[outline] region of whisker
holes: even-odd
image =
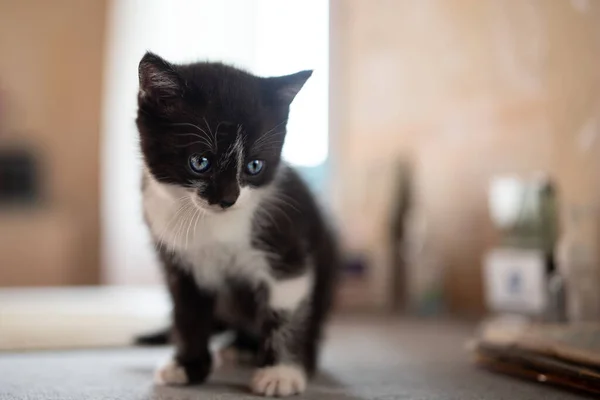
[[[177,123],[170,123],[167,125],[172,126],[189,126],[194,128],[198,130],[206,135],[208,135],[208,133],[203,129],[196,125],[192,123],[186,122],[181,122]]]
[[[212,131],[211,133],[210,128],[207,123],[207,128],[209,129],[210,135],[203,129],[197,125],[187,122],[182,122],[178,123],[171,123],[167,125],[172,126],[188,126],[192,127],[196,129],[205,135],[204,137],[211,143],[209,147],[216,151],[216,144],[212,136]],[[204,119],[205,121],[206,123],[206,119]],[[199,135],[199,137],[203,137],[201,136]],[[188,134],[190,133],[185,133]]]
[[[177,230],[175,236],[175,243],[179,243],[180,240],[182,235],[183,235],[183,231],[185,226],[185,222],[186,222],[188,218],[187,217],[189,213],[190,209],[190,207],[194,206],[189,202],[184,210],[184,211],[180,217],[180,222],[177,226]]]
[[[253,143],[251,147],[252,151],[256,152],[261,150],[268,149],[274,147],[282,147],[284,143],[284,138],[273,137],[269,140],[266,140],[262,142],[258,143],[258,142]]]
[[[286,139],[280,136],[275,136],[276,133],[284,133],[281,131],[276,131],[271,135],[267,137],[262,137],[258,140],[253,143],[254,145],[258,145],[270,143],[275,142],[282,142]]]
[[[189,241],[189,235],[190,229],[195,218],[198,212],[198,208],[197,207],[194,211],[194,213],[189,221],[188,226],[186,233],[186,249],[188,249]]]
[[[214,152],[217,153],[218,151],[218,139],[216,135],[217,134],[213,134],[212,130],[211,130],[207,120],[206,121],[206,117],[203,117],[203,119],[207,128],[211,134],[214,138],[215,147]]]
[[[259,217],[262,216],[267,218],[273,227],[277,229],[280,233],[281,232],[281,228],[279,226],[276,221],[266,208],[257,208],[257,213]]]
[[[211,149],[212,149],[212,145],[210,145],[207,141],[203,140],[197,140],[199,141],[195,141],[188,143],[175,145],[174,147],[179,148],[183,148],[198,144],[202,144]]]
[[[218,137],[218,134],[220,126],[225,122],[222,121],[218,123],[216,129],[215,136]]]
[[[287,122],[287,120],[284,120],[280,122],[274,126],[262,135],[265,135],[273,131],[277,128],[283,124]]]
[[[263,151],[278,150],[282,148],[283,146],[283,142],[279,143],[277,143],[265,144],[264,146],[252,147],[251,150],[252,153],[255,153]]]
[[[291,225],[293,225],[293,221],[292,220],[284,208],[282,208],[282,206],[276,203],[270,203],[270,206],[274,208],[272,209],[279,212],[279,214],[283,215]]]
[[[301,210],[298,208],[299,206],[295,199],[294,199],[290,196],[284,193],[280,192],[276,192],[271,199],[278,201],[293,208],[296,212],[301,213]]]
[[[205,144],[208,148],[214,149],[214,146],[212,142],[212,138],[208,135],[205,136],[194,133],[188,132],[184,133],[178,133],[179,136],[190,136],[194,137],[198,139],[198,141],[194,142],[196,144],[201,143]],[[183,145],[178,145],[175,147],[186,147]]]
[[[190,132],[186,132],[184,133],[177,133],[178,136],[191,136],[204,139],[207,139],[207,136],[205,135],[201,135],[196,133]]]
[[[191,239],[194,239],[196,235],[198,222],[202,219],[203,219],[205,215],[205,211],[199,208],[198,209],[199,212],[194,225],[193,234],[193,238]]]
[[[163,242],[166,235],[170,229],[173,222],[177,223],[178,217],[177,219],[178,216],[186,206],[186,202],[183,202],[179,207],[175,213],[171,218],[161,233],[159,241]]]
[[[273,135],[277,133],[278,132],[273,133],[278,127],[287,122],[284,120],[277,124],[273,127],[264,133],[260,135],[259,139],[254,143],[259,143],[264,140],[270,135]]]
[[[182,204],[179,205],[179,207],[175,213],[171,217],[167,224],[163,229],[159,236],[158,240],[159,244],[159,250],[161,250],[161,246],[165,244],[164,240],[166,235],[170,229],[171,226],[173,222],[177,221],[177,217],[180,213],[185,207],[186,206],[186,202],[181,200],[183,200],[188,197],[186,196],[182,196],[182,197],[174,201],[177,203],[181,201]]]
[[[284,139],[277,137],[271,137],[271,138],[260,143],[256,142],[250,146],[250,152],[256,153],[262,151],[277,150],[283,147],[284,143]]]

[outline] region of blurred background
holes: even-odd
[[[302,171],[339,230],[346,258],[337,309],[477,318],[494,312],[517,311],[539,319],[600,320],[600,2],[588,0],[288,0],[165,1],[157,0],[0,0],[0,307],[7,346],[24,338],[22,328],[60,314],[101,319],[127,312],[140,318],[169,311],[160,288],[161,277],[142,218],[139,189],[140,157],[135,126],[137,64],[147,49],[175,62],[218,59],[263,75],[285,74],[308,68],[316,71],[293,105],[284,157]]]

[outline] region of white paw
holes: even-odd
[[[268,367],[257,370],[251,382],[251,388],[254,393],[266,396],[274,396],[283,397],[302,393],[306,388],[306,376],[303,370],[297,366],[289,365],[278,365],[276,366]]]
[[[154,377],[154,382],[159,385],[184,385],[188,383],[188,378],[184,368],[175,361],[171,360],[160,367],[156,370]]]

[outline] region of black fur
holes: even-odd
[[[275,202],[259,206],[253,220],[252,246],[269,254],[270,275],[277,280],[289,279],[311,272],[315,282],[310,294],[295,311],[271,310],[268,304],[270,293],[267,285],[247,282],[243,276],[227,276],[223,287],[207,289],[190,274],[187,260],[171,248],[157,243],[173,305],[173,328],[137,339],[139,344],[164,344],[171,335],[176,347],[176,360],[184,367],[191,382],[202,382],[210,371],[211,357],[207,345],[210,335],[231,328],[238,332],[236,346],[257,351],[261,367],[283,362],[299,364],[309,374],[315,371],[323,325],[331,307],[338,264],[338,255],[335,241],[310,192],[296,172],[281,163],[281,153],[290,103],[312,72],[306,71],[284,77],[262,78],[219,63],[199,63],[184,65],[173,65],[148,52],[140,63],[140,90],[137,122],[144,159],[152,178],[161,183],[195,190],[197,197],[210,206],[221,204],[226,199],[235,202],[241,187],[260,188],[276,185],[278,195]],[[239,161],[228,155],[237,139],[243,148],[244,163],[253,160],[264,160],[263,171],[255,176],[240,171]],[[190,170],[188,160],[193,153],[208,157],[214,168],[202,175]],[[216,141],[214,148],[208,137],[199,135],[199,131],[209,131]],[[224,298],[227,312],[218,309]]]

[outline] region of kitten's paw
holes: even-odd
[[[306,375],[302,368],[292,365],[278,365],[270,367],[262,368],[256,371],[251,383],[251,389],[256,394],[267,396],[274,396],[283,397],[302,393],[306,388]]]
[[[180,365],[175,361],[171,360],[160,367],[155,371],[154,380],[155,384],[160,385],[185,385],[189,383],[188,377],[184,367]]]

